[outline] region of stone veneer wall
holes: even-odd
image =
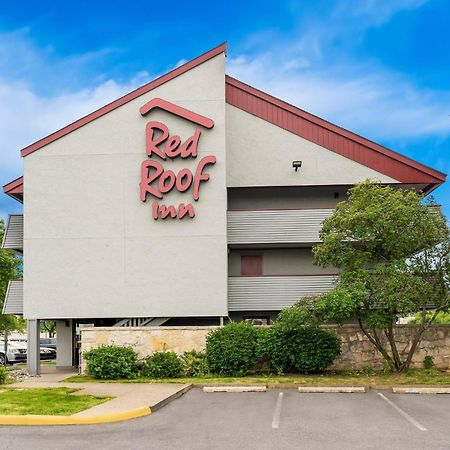
[[[203,326],[181,326],[177,327],[165,326],[159,327],[87,327],[81,329],[81,353],[100,346],[113,344],[120,346],[131,346],[137,353],[139,358],[143,358],[157,351],[173,351],[180,355],[187,351],[194,350],[204,350],[206,342],[206,337],[209,331],[218,328],[213,326],[209,327]],[[85,369],[85,363],[81,357],[81,372],[83,373]]]
[[[341,341],[341,348],[342,354],[335,361],[332,368],[337,370],[346,369],[352,369],[359,370],[366,366],[370,366],[376,369],[380,369],[384,366],[383,359],[366,337],[361,331],[357,325],[345,325],[341,327],[326,327],[337,333]],[[435,366],[441,369],[450,370],[450,324],[436,324],[430,326],[425,332],[413,357],[412,367],[423,367],[423,361],[426,355],[432,356]],[[411,345],[412,339],[416,331],[416,325],[397,325],[394,330],[399,351],[405,357]],[[381,339],[385,343],[385,339]]]
[[[81,352],[103,345],[113,344],[121,346],[131,346],[138,353],[139,359],[157,351],[173,351],[178,354],[195,349],[200,351],[205,349],[206,337],[209,331],[219,327],[90,327],[81,329]],[[336,370],[347,369],[359,370],[366,366],[370,366],[376,369],[384,368],[382,358],[356,325],[345,325],[340,327],[329,326],[325,328],[337,333],[341,341],[342,354],[336,360],[331,368]],[[432,356],[436,367],[443,369],[450,370],[450,324],[448,325],[433,325],[425,332],[413,359],[413,367],[422,367],[424,357],[428,355]],[[395,331],[399,345],[399,350],[406,353],[410,345],[414,329],[414,325],[397,325]],[[81,368],[83,373],[85,367],[82,360]]]

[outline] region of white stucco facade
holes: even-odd
[[[26,318],[69,318],[172,316],[222,316],[227,314],[226,170],[224,78],[225,74],[225,55],[221,54],[212,59],[46,146],[26,157],[24,163],[25,183],[24,214],[27,219],[24,226],[24,314]],[[145,117],[140,116],[139,108],[156,96],[215,120],[212,130],[202,129],[197,159],[164,161],[164,167],[175,172],[187,166],[194,172],[199,160],[205,155],[215,155],[217,164],[205,168],[211,179],[201,185],[199,202],[192,201],[191,190],[183,193],[169,192],[161,202],[166,204],[195,203],[196,218],[152,220],[151,200],[144,203],[139,199],[140,165],[146,159],[145,126],[149,120],[165,122],[172,134],[178,134],[183,140],[192,135],[195,125],[166,111],[156,110]]]
[[[398,180],[392,178],[363,165],[342,156],[235,107],[231,105],[226,105],[227,137],[227,187],[300,186],[350,185],[368,178],[385,183],[398,183]],[[302,161],[301,171],[293,172],[291,163],[296,160]]]

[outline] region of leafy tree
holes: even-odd
[[[448,311],[450,306],[449,291],[450,269],[450,234],[444,218],[437,208],[431,208],[433,201],[423,204],[421,195],[417,192],[397,189],[367,180],[350,188],[348,200],[338,204],[333,215],[325,220],[320,235],[323,242],[313,249],[316,264],[324,267],[332,265],[341,270],[335,289],[320,296],[314,306],[315,313],[322,320],[341,323],[349,319],[356,319],[362,331],[381,354],[393,371],[404,371],[408,369],[415,351],[425,330],[435,321],[439,313]],[[415,330],[410,349],[405,358],[398,349],[395,333],[395,325],[398,318],[419,314],[418,326]],[[433,314],[428,313],[431,304],[434,308]]]
[[[24,321],[19,317],[12,315],[5,315],[1,313],[3,306],[9,280],[20,278],[22,277],[21,266],[21,259],[1,248],[0,249],[0,334],[4,335],[6,333],[17,330],[23,330],[24,326]],[[5,231],[5,226],[4,221],[0,218],[0,242],[2,242]]]
[[[438,312],[434,320],[434,323],[443,324],[450,324],[450,313],[443,312],[441,311],[442,312]],[[419,324],[423,321],[422,314],[423,313],[416,313],[414,317],[410,320],[407,322],[410,324]],[[431,318],[434,314],[434,311],[430,311],[426,313],[426,315],[427,319]]]
[[[47,320],[45,321],[41,321],[40,326],[41,332],[47,332],[50,338],[54,337],[56,333],[56,322],[54,321]]]

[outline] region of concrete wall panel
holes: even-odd
[[[25,199],[24,260],[24,300],[25,316],[31,318],[77,318],[227,315],[226,175],[224,74],[225,56],[221,54],[161,86],[122,106],[24,158]],[[184,194],[170,192],[159,202],[165,204],[194,203],[197,216],[193,219],[154,221],[151,216],[151,198],[144,204],[139,198],[140,164],[147,158],[145,150],[145,126],[149,120],[159,120],[167,125],[171,134],[178,134],[183,140],[193,134],[196,125],[162,110],[153,110],[147,118],[140,115],[138,108],[157,96],[215,120],[215,127],[210,130],[202,128],[198,158],[162,162],[165,169],[177,170],[187,167],[194,172],[200,159],[206,155],[216,155],[217,163],[206,168],[211,180],[201,185],[199,202],[192,201],[192,189]]]

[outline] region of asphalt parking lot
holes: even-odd
[[[450,449],[450,395],[423,395],[393,394],[386,391],[373,391],[363,394],[300,394],[295,389],[275,390],[259,393],[205,393],[198,389],[193,389],[182,397],[147,417],[120,423],[86,426],[30,427],[2,427],[0,431],[0,449],[78,449],[82,448],[101,449],[255,449]]]

